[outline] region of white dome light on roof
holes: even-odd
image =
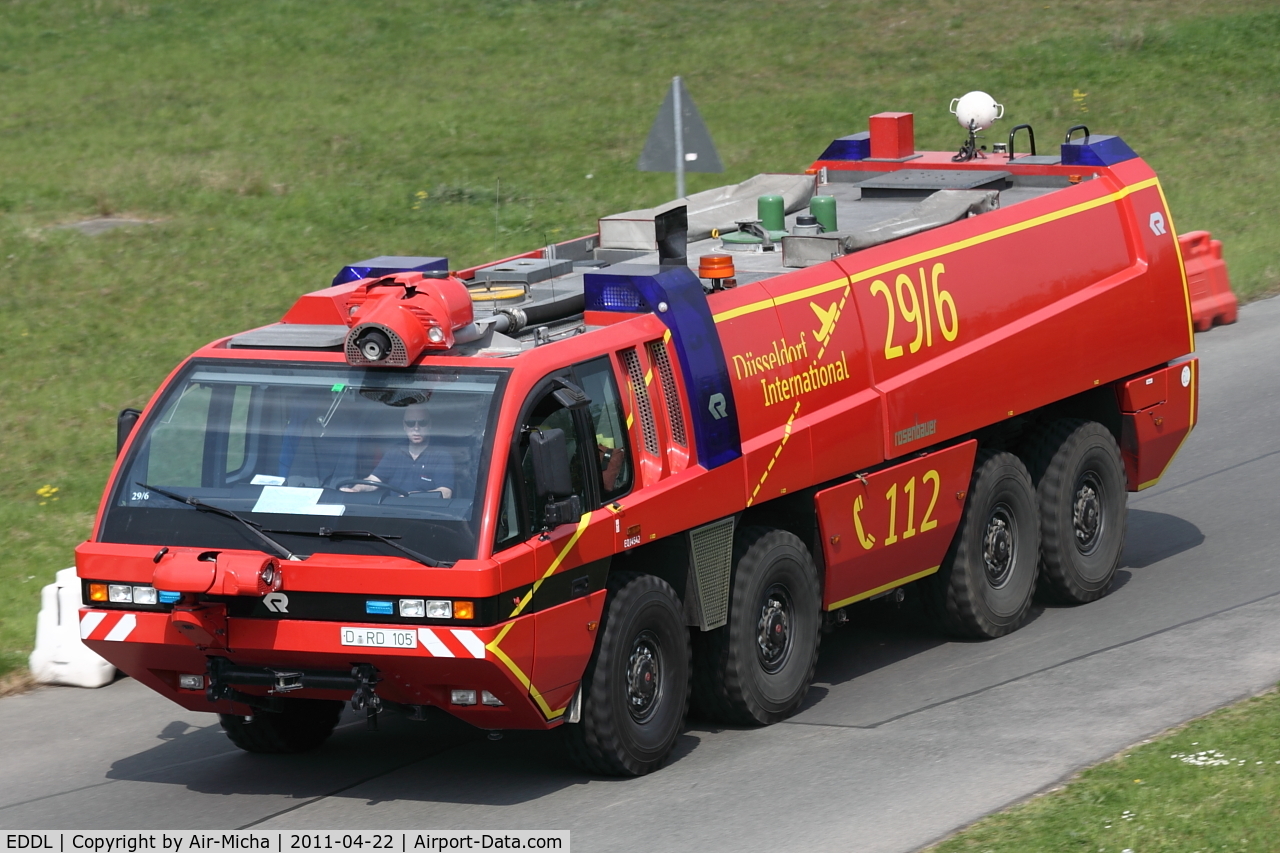
[[[967,130],[979,131],[987,129],[997,120],[1003,117],[1004,106],[995,102],[993,97],[983,91],[972,91],[960,98],[953,99],[950,105],[950,112],[955,115],[959,124]]]

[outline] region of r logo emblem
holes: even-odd
[[[715,393],[709,399],[709,409],[710,413],[714,419],[719,420],[727,416],[727,403],[723,393]]]
[[[287,611],[289,601],[287,595],[281,592],[272,592],[263,597],[263,602],[269,611],[280,613],[287,613]]]
[[[1157,211],[1150,214],[1149,227],[1156,236],[1164,236],[1167,232],[1164,218],[1161,212]]]

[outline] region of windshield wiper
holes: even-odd
[[[267,532],[304,536],[311,536],[334,540],[339,539],[357,539],[378,541],[392,548],[429,567],[452,567],[452,563],[435,560],[398,543],[394,539],[400,537],[391,537],[363,530],[333,530],[322,526],[317,532],[289,530],[268,530]]]
[[[173,500],[186,504],[200,511],[211,513],[233,519],[238,522],[260,539],[269,545],[271,549],[286,559],[291,560],[299,559],[283,545],[267,535],[259,525],[230,510],[214,506],[192,496],[184,496],[178,493],[136,481],[137,485],[149,491],[154,491]]]

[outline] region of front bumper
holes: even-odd
[[[129,675],[190,710],[248,714],[250,705],[226,699],[211,702],[204,691],[179,686],[179,675],[206,675],[211,657],[225,658],[214,668],[236,672],[234,686],[240,693],[269,700],[282,695],[275,676],[250,677],[252,673],[294,672],[304,677],[287,681],[286,697],[350,699],[359,681],[351,675],[354,668],[372,668],[377,680],[375,690],[383,701],[405,705],[433,705],[484,729],[544,729],[559,724],[576,684],[564,685],[543,695],[532,686],[534,626],[532,616],[489,627],[466,628],[227,618],[225,649],[200,649],[175,628],[169,613],[83,608],[80,613],[81,637],[89,647]],[[400,635],[401,647],[343,645],[343,630]],[[503,705],[456,705],[451,702],[452,690],[490,691]]]

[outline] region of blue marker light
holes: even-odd
[[[394,602],[390,601],[376,600],[366,600],[366,613],[376,615],[394,615]]]
[[[158,599],[160,604],[173,604],[178,602],[181,597],[181,592],[173,591],[160,590],[158,593]]]

